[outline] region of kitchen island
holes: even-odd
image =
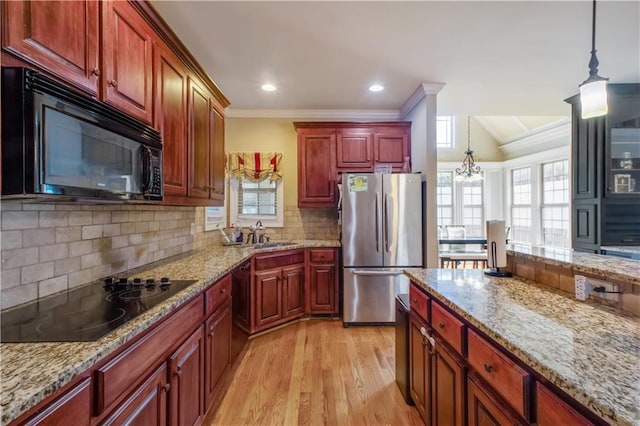
[[[69,343],[0,343],[1,362],[0,381],[0,406],[2,410],[1,424],[6,425],[70,382],[78,376],[163,319],[255,254],[283,250],[322,247],[339,247],[339,241],[305,240],[284,246],[265,248],[256,248],[256,246],[239,246],[229,247],[213,246],[173,259],[166,260],[137,271],[148,276],[162,277],[168,276],[175,280],[196,280],[196,283],[95,342]]]
[[[410,269],[405,272],[420,289],[479,331],[504,348],[534,372],[535,380],[544,384],[550,383],[610,424],[640,425],[640,365],[637,360],[640,353],[640,318],[590,302],[579,302],[551,289],[539,287],[513,278],[488,278],[479,270]]]

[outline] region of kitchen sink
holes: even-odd
[[[259,243],[252,245],[256,248],[267,248],[285,246],[295,244],[294,242],[288,241],[270,241],[263,243]]]

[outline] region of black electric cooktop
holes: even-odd
[[[95,341],[196,282],[192,280],[173,281],[168,278],[155,279],[127,278],[114,278],[106,278],[103,283],[97,283],[85,286],[57,295],[45,298],[1,313],[1,326],[0,341],[4,343],[35,342],[72,342]]]

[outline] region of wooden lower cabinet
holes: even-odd
[[[308,275],[309,287],[309,304],[308,311],[312,314],[335,314],[339,312],[339,284],[337,270],[337,251],[334,249],[311,249],[309,252],[309,271]]]
[[[304,297],[304,264],[299,264],[282,268],[282,309],[283,307],[282,317],[287,318],[299,316],[303,315],[305,306]]]
[[[426,330],[426,325],[416,316],[414,312],[410,313],[410,336],[409,340],[410,360],[410,394],[426,426],[431,426],[431,386],[432,378],[431,347],[429,342],[422,333],[422,329]]]
[[[454,352],[449,350],[437,339],[433,357],[432,382],[433,402],[432,413],[433,424],[441,426],[463,426],[465,424],[465,377],[466,369],[462,360]]]
[[[163,426],[167,424],[167,394],[170,389],[167,379],[167,365],[164,361],[151,375],[148,379],[143,382],[128,398],[124,400],[117,410],[112,415],[107,418],[103,424],[105,426],[125,424],[135,426]]]
[[[510,414],[508,409],[496,398],[488,393],[474,376],[469,375],[467,382],[467,413],[469,426],[496,426],[519,425],[524,425],[525,423],[520,421],[514,416]]]
[[[169,359],[170,391],[169,408],[170,426],[188,426],[200,424],[205,413],[204,400],[204,339],[203,326],[200,326],[173,354]]]
[[[537,422],[537,426],[573,425],[571,426],[590,426],[595,424],[584,417],[575,410],[568,404],[557,396],[550,390],[542,384],[536,383],[537,398],[536,402]]]
[[[214,396],[216,388],[225,371],[229,367],[231,359],[231,332],[232,328],[231,299],[227,299],[212,315],[206,323],[205,327],[206,339],[205,355],[206,359],[205,370],[205,406],[208,407]]]
[[[305,250],[290,250],[281,252],[267,253],[254,256],[253,262],[255,270],[253,278],[251,301],[253,308],[250,333],[259,332],[302,316],[305,312]]]
[[[23,424],[30,425],[61,425],[65,424],[74,425],[88,425],[90,421],[90,411],[91,401],[90,386],[91,378],[86,378],[66,392],[52,403],[47,406],[37,414],[29,419]]]
[[[282,319],[282,273],[281,269],[261,271],[255,272],[255,284],[254,288],[255,312],[254,327],[257,329],[267,326]]]

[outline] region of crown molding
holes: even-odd
[[[422,83],[413,93],[407,100],[400,110],[400,116],[404,117],[413,110],[418,103],[427,95],[436,95],[442,90],[446,83]]]
[[[235,118],[276,118],[297,119],[359,121],[369,121],[400,120],[401,116],[399,110],[308,110],[286,109],[240,109],[228,108],[226,111],[226,117]]]
[[[508,140],[498,148],[506,155],[510,157],[520,156],[540,151],[544,151],[569,145],[571,137],[571,126],[568,118],[556,122],[537,130],[533,133],[514,139]]]

